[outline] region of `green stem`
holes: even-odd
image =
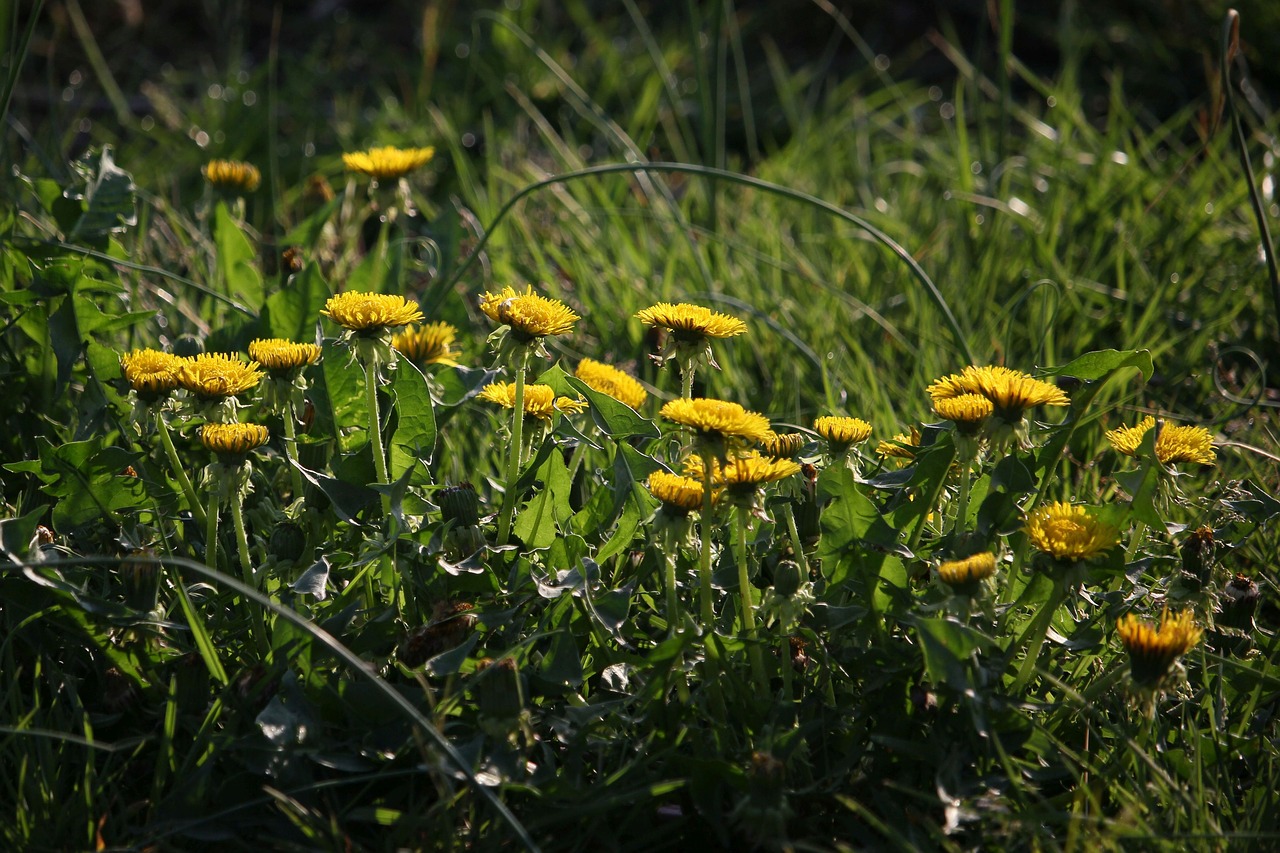
[[[962,468],[954,531],[961,534],[965,529],[971,486],[971,466],[969,462],[964,462]]]
[[[791,542],[796,561],[801,570],[802,578],[808,579],[809,575],[809,568],[797,527],[792,506],[789,501],[782,504],[782,512],[787,528],[788,535]]]
[[[304,485],[301,473],[297,466],[295,414],[292,401],[286,403],[283,413],[285,440],[284,444],[286,460],[289,464],[293,493],[293,501],[302,498],[304,491]]]
[[[516,482],[519,474],[524,416],[525,377],[528,350],[522,347],[517,352],[514,358],[515,376],[515,386],[510,450],[504,480],[504,493],[500,511],[497,543],[500,548],[509,542],[515,505]]]
[[[238,498],[231,501],[231,507],[233,523],[236,536],[239,555],[239,560],[243,578],[247,585],[256,587],[253,570],[250,558],[249,547],[243,516],[242,502]]]
[[[1025,631],[1014,643],[1013,650],[1026,645],[1026,652],[1008,692],[1015,697],[1024,689],[1031,679],[1055,612],[1065,597],[1065,590],[1060,581],[1055,580],[1053,590]]]
[[[197,497],[194,489],[179,458],[174,445],[163,413],[156,411],[155,417],[159,434],[171,467],[178,481],[193,514],[199,523],[206,523],[206,515],[204,507]]]
[[[748,516],[749,510],[745,507],[739,507],[738,520],[735,542],[743,629],[748,643],[748,654],[753,675],[760,695],[769,695],[769,684],[765,669],[762,650],[757,643],[757,628],[754,611],[753,594],[754,589],[750,581],[750,574],[747,563],[746,531],[748,526]]]
[[[666,618],[670,634],[675,635],[679,621],[679,605],[677,591],[677,554],[672,551],[665,554],[665,580],[667,609]]]
[[[703,505],[700,529],[701,533],[701,548],[699,570],[701,617],[705,634],[714,633],[714,616],[711,559],[711,538],[713,526],[713,475],[712,466],[714,458],[711,454],[703,452],[701,456],[703,465]]]
[[[217,570],[217,541],[219,514],[219,502],[216,496],[211,500],[207,516],[205,544],[205,563],[211,570]]]
[[[695,370],[693,360],[690,359],[681,363],[682,391],[682,398],[687,399],[691,399]]]
[[[942,473],[938,476],[927,496],[917,523],[913,531],[907,547],[914,552],[918,545],[930,514],[938,503],[941,494],[945,486],[947,469],[943,469]],[[948,463],[948,467],[955,456],[955,450],[952,446]]]
[[[390,484],[385,452],[381,432],[381,425],[377,395],[377,368],[373,365],[366,362],[365,367],[367,405],[369,414],[369,430],[373,453],[376,473],[379,484],[386,486]],[[382,506],[384,517],[390,515],[390,494],[382,493]]]

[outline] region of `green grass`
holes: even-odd
[[[726,2],[654,14],[631,4],[604,20],[578,2],[480,13],[428,4],[420,52],[374,63],[382,22],[334,23],[305,45],[286,40],[250,66],[228,28],[212,71],[133,69],[113,54],[115,33],[36,26],[38,44],[98,46],[122,93],[147,85],[153,115],[116,119],[58,99],[58,59],[27,57],[2,142],[17,171],[1,183],[0,370],[3,380],[0,636],[0,838],[13,849],[250,844],[303,849],[465,848],[648,849],[702,844],[788,848],[1265,849],[1275,844],[1277,663],[1273,600],[1278,441],[1267,373],[1278,335],[1247,184],[1226,128],[1206,134],[1207,97],[1157,120],[1128,99],[1122,78],[1099,93],[1086,27],[1059,30],[1062,66],[1052,71],[950,46],[946,81],[897,73],[931,48],[912,44],[886,68],[863,63],[838,19],[812,55],[795,56],[775,17]],[[244,586],[230,511],[221,521],[221,558],[206,568],[204,531],[120,370],[119,354],[144,346],[236,351],[268,334],[323,342],[323,361],[305,372],[314,418],[297,448],[310,480],[300,495],[283,453],[281,414],[250,394],[240,418],[271,427],[243,498],[252,583]],[[653,468],[679,466],[684,437],[656,413],[681,387],[634,313],[658,301],[692,301],[744,319],[747,336],[713,343],[720,369],[699,368],[697,393],[740,402],[790,432],[832,413],[873,423],[857,477],[814,440],[801,457],[822,471],[772,487],[739,547],[734,512],[684,538],[664,526],[642,481]],[[557,416],[511,482],[508,412],[470,398],[499,367],[480,295],[527,283],[583,316],[530,370],[562,394],[585,394],[569,377],[582,356],[623,365],[652,392],[638,416],[593,395],[588,416]],[[872,453],[876,442],[936,421],[925,387],[972,361],[1058,381],[1075,404],[1032,411],[1029,449],[993,444],[975,469],[965,518],[952,430],[925,427],[925,448],[901,471]],[[393,484],[380,512],[363,372],[317,311],[332,291],[401,292],[459,329],[460,368],[398,366],[380,392]],[[1120,544],[1076,576],[1033,555],[1021,521],[1037,504],[1083,502],[1120,529]],[[1129,611],[1155,619],[1166,601],[1207,629],[1160,692],[1134,691],[1116,624]],[[1135,461],[1112,452],[1102,433],[1150,413],[1212,430],[1219,462],[1159,478],[1150,439]],[[338,155],[377,144],[436,145],[437,159],[408,179],[413,215],[389,186],[373,196]],[[491,547],[504,490],[516,489],[515,545],[460,559],[443,487],[473,483]],[[799,556],[812,569],[793,625],[748,629],[738,585],[742,552],[757,596],[777,602],[774,582]],[[937,563],[987,548],[1001,557],[993,588],[968,605],[936,579]],[[199,443],[196,414],[171,413],[178,453],[203,501],[229,476]],[[241,205],[208,189],[198,170],[213,155],[258,163],[264,184]],[[1238,572],[1262,586],[1256,626],[1231,627],[1221,589]],[[1212,526],[1218,549],[1206,577],[1195,579],[1179,550],[1199,525]],[[709,542],[717,591],[714,625],[701,624],[697,570]],[[65,162],[81,119],[91,119],[90,160]],[[24,29],[15,5],[4,14],[10,56],[21,56]],[[666,560],[681,573],[680,613],[666,612]],[[1264,120],[1248,139],[1257,168],[1270,130]],[[300,271],[281,270],[283,248],[300,251]],[[44,85],[54,94],[43,115],[30,95]],[[383,232],[376,217],[391,204],[401,213]]]

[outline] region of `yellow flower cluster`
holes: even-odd
[[[1010,368],[995,366],[976,367],[968,366],[959,373],[944,377],[931,384],[927,389],[936,406],[938,401],[973,394],[984,397],[991,402],[996,414],[1005,421],[1012,422],[1020,421],[1026,409],[1041,405],[1064,406],[1069,405],[1068,395],[1056,386]]]
[[[125,378],[136,393],[143,399],[154,400],[179,387],[179,369],[183,360],[177,356],[153,349],[134,350],[120,357],[121,363]]]
[[[649,326],[668,329],[679,341],[699,341],[706,338],[725,338],[744,334],[747,330],[746,323],[729,315],[712,311],[704,307],[687,303],[672,303],[660,302],[637,313],[635,317]]]
[[[913,426],[909,434],[896,434],[891,440],[879,442],[874,453],[884,459],[893,458],[903,460],[914,460],[917,450],[920,446],[921,436],[919,429]]]
[[[200,438],[203,445],[224,459],[239,457],[265,444],[269,438],[268,429],[263,425],[240,423],[216,424],[211,423],[203,425],[200,431]]]
[[[480,308],[491,320],[510,327],[520,340],[526,343],[542,337],[567,334],[572,331],[574,325],[580,317],[560,301],[534,294],[532,286],[527,286],[525,292],[519,293],[512,287],[508,286],[498,293],[487,292],[481,297]]]
[[[270,373],[277,375],[286,374],[316,362],[320,357],[321,349],[318,345],[310,343],[298,343],[283,339],[273,338],[271,339],[256,339],[249,344],[248,350],[250,357]]]
[[[228,160],[212,160],[202,167],[202,174],[211,186],[229,192],[252,193],[259,187],[261,178],[258,168],[248,163]]]
[[[1097,518],[1084,507],[1064,502],[1057,502],[1040,507],[1027,518],[1023,529],[1033,546],[1039,551],[1060,560],[1069,561],[1087,560],[1098,556],[1119,542],[1119,531]]]
[[[354,291],[347,291],[328,298],[321,313],[348,330],[364,335],[377,335],[390,328],[398,327],[423,320],[423,314],[416,304],[399,295],[367,293]]]
[[[1139,618],[1130,612],[1117,623],[1117,632],[1130,658],[1131,672],[1135,683],[1143,687],[1156,687],[1168,676],[1177,660],[1197,643],[1202,635],[1202,629],[1194,623],[1191,611],[1187,610],[1171,617],[1166,604],[1161,616],[1159,627]]]
[[[344,153],[342,157],[344,164],[348,170],[364,174],[377,180],[397,179],[423,166],[433,158],[435,152],[433,147],[403,149],[387,146],[351,153]]]
[[[245,362],[237,355],[221,353],[203,353],[191,358],[181,359],[178,376],[179,384],[198,398],[205,400],[213,400],[236,396],[258,386],[262,378],[257,361]]]
[[[808,439],[803,433],[791,433],[787,434],[773,434],[762,442],[760,446],[761,452],[770,457],[777,459],[789,459],[797,456],[808,443]]]
[[[436,364],[456,366],[459,353],[454,344],[458,329],[447,322],[433,322],[428,324],[411,326],[393,337],[392,346],[409,360],[421,366]]]
[[[968,587],[993,575],[997,567],[996,556],[990,552],[982,552],[962,559],[942,562],[937,568],[938,578],[950,587],[957,588]]]
[[[653,471],[647,479],[646,484],[651,494],[666,506],[681,513],[702,509],[704,500],[703,481],[686,476],[660,471]],[[720,489],[713,488],[712,496],[713,504],[718,500]]]
[[[713,483],[735,490],[741,487],[752,489],[760,485],[781,480],[799,473],[801,466],[791,460],[771,458],[752,451],[744,455],[731,457],[726,462],[712,461],[711,476]],[[684,461],[684,470],[687,476],[699,481],[704,479],[706,470],[701,457],[691,456]]]
[[[840,449],[845,449],[868,439],[872,432],[872,426],[864,420],[858,418],[837,416],[824,416],[816,419],[814,423],[814,430],[835,448]]]
[[[1163,464],[1190,462],[1202,464],[1213,464],[1216,460],[1211,434],[1205,427],[1167,424],[1162,427],[1155,444],[1155,452],[1158,460]],[[1155,417],[1147,416],[1134,427],[1122,427],[1106,432],[1105,437],[1118,452],[1135,458],[1146,434],[1156,426]]]
[[[737,403],[713,399],[696,398],[674,400],[665,404],[660,411],[661,417],[691,429],[705,437],[722,441],[732,446],[752,445],[765,441],[773,434],[768,419],[762,415],[745,409]]]

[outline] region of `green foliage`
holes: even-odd
[[[1116,86],[1102,116],[1075,81],[1085,59],[1069,49],[1052,77],[1003,55],[996,82],[958,53],[946,88],[889,75],[880,62],[831,76],[775,43],[765,11],[722,4],[602,20],[593,4],[569,1],[440,21],[445,6],[426,4],[422,63],[367,82],[326,74],[328,42],[287,75],[277,66],[233,77],[256,98],[181,100],[173,79],[150,85],[153,102],[180,104],[184,121],[122,127],[67,164],[58,139],[24,138],[0,213],[0,449],[5,483],[0,511],[0,760],[0,837],[7,847],[274,845],[311,848],[594,847],[951,848],[1263,845],[1277,833],[1275,530],[1278,450],[1264,380],[1224,357],[1247,351],[1262,366],[1273,348],[1248,199],[1226,139],[1185,133],[1194,106],[1160,124],[1134,113]],[[651,360],[661,343],[633,314],[656,301],[690,301],[743,318],[747,336],[710,342],[717,365],[698,368],[695,395],[739,402],[802,439],[796,470],[755,490],[730,480],[713,508],[665,505],[650,475],[682,471],[704,446],[657,412],[682,389],[679,371]],[[136,350],[241,352],[259,336],[320,343],[320,360],[213,407],[189,389],[153,393],[130,378],[120,357]],[[926,387],[969,363],[968,353],[1070,397],[970,435],[935,414]],[[343,329],[319,313],[335,291],[402,293],[458,330],[456,362],[417,364],[390,346],[393,329]],[[493,351],[477,294],[527,282],[582,315],[573,333]],[[1203,636],[1173,650],[1156,686],[1134,685],[1117,623],[1130,612],[1158,623],[1163,607],[1191,613]],[[1115,451],[1103,433],[1148,414],[1205,425],[1217,448],[1213,467],[1164,460],[1153,429],[1130,458]],[[374,140],[438,146],[426,169],[378,182],[342,172],[338,154]],[[199,166],[211,154],[245,157],[264,167],[261,192],[237,199],[200,186]],[[584,355],[617,364],[642,380],[650,399],[634,409],[572,375]],[[526,379],[551,386],[558,402],[526,416],[479,396],[529,358]],[[200,430],[215,417],[268,428],[267,443],[242,452],[206,450]],[[818,415],[848,413],[874,423],[875,439],[841,452],[810,428]],[[991,554],[991,577],[949,579],[953,563]],[[1070,503],[1112,537],[1051,520]],[[1059,541],[1090,544],[1081,558],[1043,544],[1040,514]],[[440,59],[444,33],[468,39],[469,58]],[[5,16],[17,57],[31,36]]]

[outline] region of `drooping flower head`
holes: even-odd
[[[958,560],[944,561],[938,565],[937,572],[939,579],[957,594],[973,596],[981,589],[981,582],[992,576],[996,572],[997,563],[995,555],[990,552],[983,552]]]
[[[934,411],[942,418],[954,423],[957,431],[966,435],[973,435],[980,431],[986,420],[994,411],[994,404],[987,397],[977,393],[964,393],[951,397],[935,398],[933,402]]]
[[[423,314],[416,304],[399,295],[347,291],[328,298],[321,313],[356,336],[377,337],[392,329],[423,320]]]
[[[122,355],[120,359],[125,378],[139,399],[145,402],[154,402],[161,399],[179,386],[179,371],[182,359],[172,354],[152,349],[141,349]]]
[[[1191,462],[1208,465],[1213,464],[1216,460],[1211,433],[1205,427],[1164,423],[1154,445],[1157,458],[1163,466],[1181,462]],[[1105,437],[1117,452],[1136,458],[1146,433],[1156,426],[1156,418],[1147,416],[1135,426],[1119,428],[1105,432]]]
[[[558,300],[535,294],[530,284],[522,294],[509,286],[496,293],[487,292],[481,297],[480,308],[492,320],[508,327],[512,336],[521,344],[528,345],[536,343],[545,337],[569,334],[580,317],[563,303]]]
[[[210,185],[217,189],[233,193],[252,193],[259,187],[261,178],[258,168],[246,162],[226,160],[213,160],[202,166],[202,173]]]
[[[262,378],[257,361],[245,362],[238,355],[222,353],[201,353],[195,356],[182,359],[179,368],[179,384],[198,399],[206,401],[218,400],[236,396],[257,387]]]
[[[314,343],[300,343],[278,338],[256,339],[249,344],[248,350],[250,357],[275,378],[292,378],[298,370],[317,361],[321,353],[321,348]]]
[[[200,438],[203,445],[218,456],[220,462],[225,465],[232,466],[241,464],[250,452],[265,444],[269,438],[269,431],[264,425],[240,423],[216,424],[211,423],[203,425],[200,431]]]
[[[830,451],[833,456],[842,456],[854,445],[865,441],[872,434],[872,426],[864,420],[858,418],[838,416],[821,416],[814,421],[814,430],[828,442]]]
[[[1031,543],[1038,551],[1064,563],[1086,561],[1099,556],[1119,542],[1119,530],[1095,517],[1086,507],[1063,502],[1056,502],[1036,508],[1026,520],[1023,530]]]
[[[651,494],[663,504],[669,512],[678,515],[683,515],[703,508],[704,500],[703,482],[699,479],[658,470],[651,473],[647,479],[646,485]],[[713,487],[712,498],[714,504],[719,497],[720,489]]]
[[[1194,623],[1191,611],[1187,610],[1171,617],[1166,604],[1161,616],[1159,627],[1139,618],[1130,612],[1117,623],[1117,632],[1129,656],[1132,677],[1136,687],[1149,689],[1159,689],[1173,672],[1177,660],[1194,646],[1202,636],[1202,629]]]
[[[1026,410],[1040,405],[1061,406],[1069,405],[1069,398],[1062,389],[1017,370],[996,366],[966,366],[961,373],[949,375],[934,382],[927,389],[936,407],[941,400],[975,394],[984,397],[992,404],[993,410],[987,429],[995,443],[1003,442],[1013,438],[1020,444],[1026,443],[1024,414]]]
[[[701,398],[687,399],[681,398],[666,403],[660,411],[660,416],[677,424],[688,427],[693,431],[696,446],[716,457],[724,456],[730,450],[736,451],[744,449],[766,440],[772,433],[768,419],[760,414],[746,410],[740,404],[714,399]]]
[[[647,391],[639,382],[628,374],[610,365],[585,357],[579,363],[575,371],[575,376],[592,389],[609,396],[634,409],[639,409],[647,399]]]
[[[554,390],[549,385],[535,384],[525,384],[524,389],[523,408],[525,416],[549,422],[557,411],[570,414],[581,412],[586,408],[586,403],[566,396],[557,397]],[[497,382],[485,386],[478,395],[479,399],[494,403],[508,409],[515,408],[515,382]]]
[[[392,346],[411,361],[420,366],[435,364],[442,364],[448,366],[457,366],[456,357],[460,354],[454,345],[458,329],[447,322],[438,321],[421,325],[410,326],[394,336],[392,340]]]
[[[343,162],[348,170],[364,174],[376,180],[398,179],[428,163],[434,157],[434,147],[402,149],[391,146],[384,146],[342,155]]]
[[[734,337],[747,332],[747,325],[740,319],[693,304],[660,302],[636,313],[636,318],[650,327],[666,330],[670,335],[656,359],[660,365],[674,359],[685,369],[691,370],[704,363],[718,368],[711,349],[711,339]]]
[[[913,426],[909,434],[901,433],[895,435],[891,440],[879,442],[874,453],[884,459],[893,459],[898,460],[901,466],[913,461],[920,446],[922,436],[918,428]]]

